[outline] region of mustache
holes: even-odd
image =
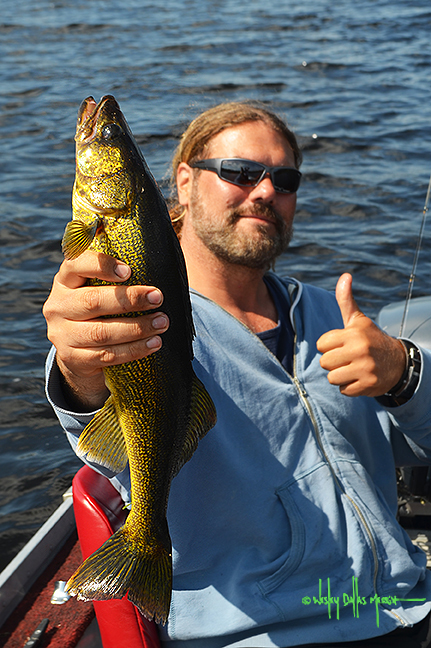
[[[265,204],[256,204],[249,208],[245,209],[237,209],[232,211],[229,216],[229,221],[233,226],[242,216],[252,216],[263,217],[273,221],[278,229],[279,228],[284,229],[285,223],[283,219],[279,213],[269,205]]]

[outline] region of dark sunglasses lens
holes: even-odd
[[[254,186],[259,180],[262,174],[263,168],[260,164],[241,160],[224,160],[221,165],[220,172],[222,178],[234,184],[246,186]]]
[[[272,176],[273,184],[275,189],[285,192],[293,193],[297,191],[299,187],[301,175],[294,169],[284,168],[286,169],[278,169],[273,171]]]

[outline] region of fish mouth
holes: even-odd
[[[92,96],[87,97],[81,104],[78,112],[78,116],[75,139],[78,142],[89,142],[95,136],[98,123],[101,116],[109,114],[112,115],[117,114],[121,111],[115,98],[111,95],[104,95],[98,104]]]

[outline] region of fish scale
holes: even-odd
[[[163,311],[169,316],[170,326],[163,336],[163,345],[158,351],[143,359],[103,369],[110,395],[104,406],[82,432],[78,442],[77,453],[88,461],[104,466],[118,474],[129,463],[131,479],[131,509],[125,524],[78,568],[65,587],[70,594],[84,600],[102,600],[127,596],[147,618],[164,624],[168,618],[172,587],[172,552],[166,513],[171,481],[195,450],[199,441],[216,423],[216,413],[212,400],[192,369],[192,343],[194,332],[184,259],[162,195],[148,168],[114,97],[107,95],[97,105],[92,96],[86,99],[79,110],[76,137],[76,175],[72,199],[73,220],[67,225],[63,239],[63,250],[66,258],[75,259],[87,249],[108,254],[128,264],[132,269],[131,277],[124,284],[144,284],[157,286],[164,295]],[[87,283],[104,287],[108,282],[91,278]],[[139,313],[122,313],[125,318]]]

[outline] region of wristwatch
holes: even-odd
[[[421,355],[417,346],[409,340],[398,338],[403,345],[406,352],[406,366],[403,375],[397,384],[390,390],[382,396],[375,398],[379,403],[386,407],[396,407],[405,404],[413,395],[418,385],[421,372]]]

